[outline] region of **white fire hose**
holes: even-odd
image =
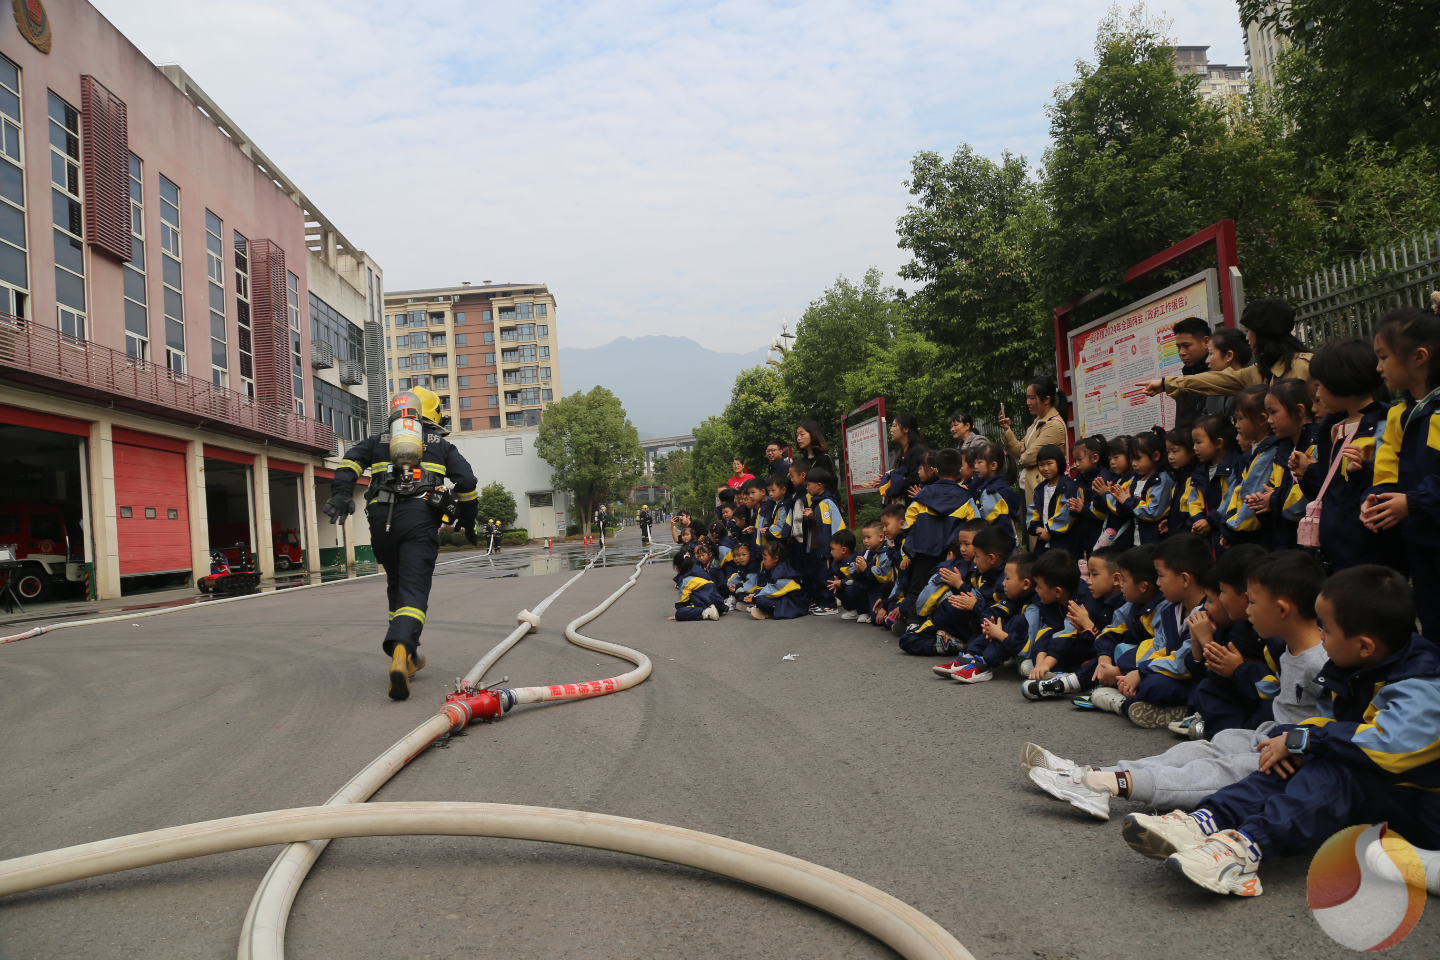
[[[637,667],[625,674],[602,681],[505,689],[492,696],[476,686],[487,670],[526,633],[539,628],[541,612],[602,555],[604,551],[535,608],[518,614],[520,625],[461,680],[462,692],[476,695],[450,703],[367,766],[323,806],[274,811],[164,829],[0,861],[0,896],[63,882],[192,857],[280,843],[289,844],[269,870],[253,898],[242,929],[239,960],[282,960],[285,923],[301,882],[331,838],[404,835],[487,836],[571,844],[632,854],[707,870],[766,889],[823,910],[881,940],[909,960],[973,960],[971,954],[942,927],[902,901],[836,871],[757,846],[673,826],[588,812],[488,803],[363,803],[407,762],[446,733],[461,729],[471,721],[471,703],[498,700],[493,720],[518,704],[591,697],[627,689],[643,681],[653,669],[647,656],[628,647],[583,636],[577,629],[598,617],[636,583],[650,553],[637,563],[635,573],[602,603],[566,626],[566,637],[579,646],[631,660]]]

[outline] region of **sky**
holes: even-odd
[[[926,150],[948,155],[962,142],[993,158],[1008,150],[1038,162],[1049,139],[1044,107],[1091,51],[1107,0],[828,0],[681,2],[614,0],[605,3],[330,0],[91,0],[152,62],[178,62],[341,231],[382,266],[387,291],[485,281],[547,284],[557,300],[557,328],[564,346],[594,347],[621,336],[684,335],[712,349],[743,353],[765,343],[841,275],[857,279],[873,264],[892,282],[907,256],[896,247],[895,223],[910,199],[905,184],[913,155]],[[1236,0],[1169,0],[1149,8],[1170,18],[1179,44],[1209,45],[1211,62],[1244,63]]]

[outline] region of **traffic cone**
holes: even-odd
[[[547,540],[546,547],[549,550],[553,550],[553,546],[550,536],[545,539]]]

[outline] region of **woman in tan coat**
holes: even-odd
[[[1017,438],[1011,428],[1011,419],[1002,415],[998,421],[1002,428],[1005,446],[1021,467],[1021,477],[1027,511],[1036,485],[1041,482],[1037,467],[1037,454],[1042,446],[1053,443],[1064,449],[1067,441],[1064,418],[1057,408],[1057,391],[1054,381],[1044,375],[1032,380],[1026,387],[1026,403],[1028,411],[1034,418],[1023,440]]]
[[[1239,322],[1247,330],[1247,340],[1253,351],[1254,363],[1238,370],[1228,369],[1138,382],[1150,397],[1164,392],[1171,398],[1186,394],[1198,394],[1208,396],[1235,396],[1248,386],[1291,378],[1308,380],[1311,353],[1305,352],[1303,343],[1293,336],[1295,310],[1279,299],[1260,299],[1247,304]]]

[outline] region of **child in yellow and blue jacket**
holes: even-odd
[[[832,535],[847,529],[839,505],[829,487],[834,483],[833,475],[823,468],[812,468],[806,472],[806,495],[803,513],[806,557],[810,587],[811,613],[817,615],[832,615],[840,612],[836,599],[827,582],[826,573],[831,556],[830,543]]]
[[[1251,444],[1249,455],[1245,461],[1240,482],[1232,485],[1225,511],[1224,538],[1226,545],[1250,542],[1269,548],[1273,518],[1268,510],[1257,510],[1258,506],[1269,500],[1265,489],[1280,486],[1292,446],[1273,435],[1265,408],[1265,400],[1270,388],[1264,384],[1255,384],[1245,388],[1237,397],[1235,407],[1236,427],[1240,440]]]
[[[1036,467],[1044,482],[1036,486],[1030,509],[1028,528],[1037,555],[1052,550],[1062,550],[1075,557],[1082,556],[1077,531],[1078,519],[1068,506],[1069,502],[1080,494],[1078,487],[1064,472],[1065,459],[1062,447],[1052,444],[1042,445],[1037,454]]]
[[[723,598],[715,584],[708,576],[704,576],[696,569],[694,560],[689,553],[679,553],[672,562],[675,573],[674,579],[678,593],[678,598],[675,605],[675,615],[667,619],[679,621],[718,620],[724,609]]]

